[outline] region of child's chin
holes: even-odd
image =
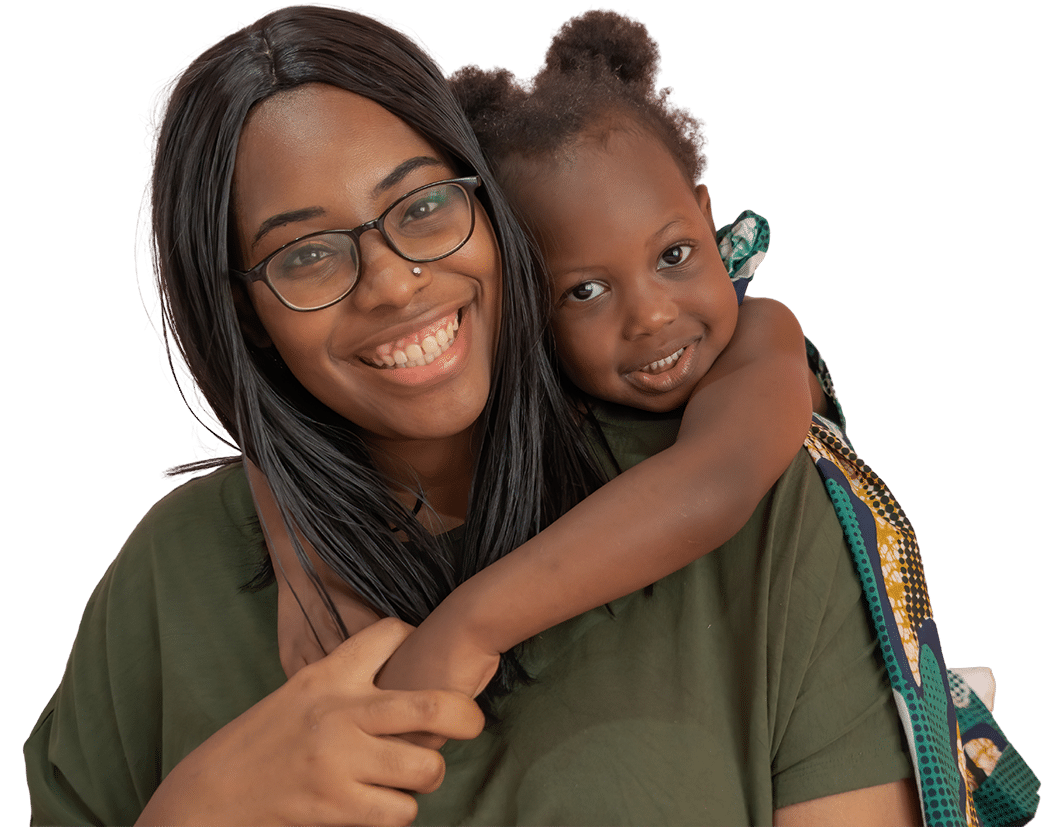
[[[647,394],[638,392],[612,401],[616,404],[652,413],[665,414],[684,407],[684,406],[691,393],[685,393],[679,390],[664,394]]]

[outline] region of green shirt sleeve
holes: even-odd
[[[198,744],[284,681],[277,654],[274,586],[253,594],[243,590],[263,553],[252,502],[240,465],[189,482],[158,503],[140,523],[97,587],[86,607],[63,680],[24,746],[34,824],[133,824],[163,777]]]

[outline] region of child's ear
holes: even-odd
[[[231,283],[233,298],[240,325],[246,340],[249,344],[257,348],[263,349],[272,347],[273,343],[256,313],[245,286],[240,282],[236,280]]]
[[[700,184],[695,187],[695,194],[699,207],[709,226],[714,236],[716,235],[716,229],[711,210],[711,199],[707,188],[704,184]]]

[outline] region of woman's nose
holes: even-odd
[[[626,300],[627,311],[623,331],[624,338],[630,340],[655,334],[678,317],[678,308],[668,290],[650,281],[646,281],[628,293]]]
[[[376,231],[362,236],[359,243],[360,269],[359,281],[353,293],[354,303],[359,309],[367,312],[383,307],[403,308],[408,305],[416,294],[431,282],[431,265],[415,263],[403,258],[390,248],[385,239]]]

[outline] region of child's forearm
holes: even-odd
[[[755,508],[760,497],[748,497],[745,517],[720,517],[732,503],[716,489],[702,488],[691,478],[701,476],[677,461],[672,448],[644,461],[604,486],[527,543],[462,584],[437,608],[427,623],[438,624],[442,616],[453,617],[449,625],[481,650],[500,653],[558,623],[648,585],[708,553],[735,534]]]
[[[467,644],[486,651],[502,652],[553,625],[647,585],[710,552],[738,532],[799,449],[809,426],[811,404],[801,329],[789,312],[776,303],[749,299],[735,339],[701,383],[686,410],[677,443],[612,480],[533,539],[460,586],[433,614],[430,621],[467,638]]]

